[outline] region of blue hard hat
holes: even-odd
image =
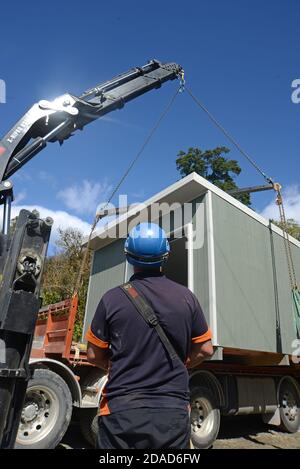
[[[141,223],[135,226],[130,232],[126,240],[124,248],[128,262],[134,266],[147,267],[159,267],[167,260],[170,249],[169,243],[164,230],[154,223],[147,222],[145,223]]]

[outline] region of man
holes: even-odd
[[[189,378],[187,367],[191,368],[199,364],[213,353],[211,334],[198,301],[189,289],[166,278],[163,272],[163,266],[169,255],[170,247],[164,231],[155,223],[141,223],[131,231],[125,243],[125,253],[128,262],[134,266],[134,274],[130,280],[130,284],[136,292],[150,304],[170,342],[177,353],[177,359],[171,360],[164,345],[155,329],[147,324],[125,292],[119,287],[111,289],[101,299],[86,337],[88,341],[87,354],[88,360],[95,365],[108,371],[108,381],[101,399],[98,438],[98,448],[107,449],[127,449],[188,448],[190,436],[189,407]]]

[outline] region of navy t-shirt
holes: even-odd
[[[100,407],[100,414],[105,415],[130,408],[148,407],[181,408],[187,408],[189,401],[188,371],[184,363],[187,359],[192,342],[203,342],[211,339],[211,333],[197,298],[188,288],[176,283],[159,273],[147,273],[134,274],[129,280],[137,290],[151,305],[171,342],[181,359],[173,361],[171,366],[168,355],[155,330],[148,325],[140,315],[124,292],[118,286],[104,294],[98,306],[86,338],[91,343],[102,348],[109,348],[110,356],[110,363],[107,383],[103,392]]]

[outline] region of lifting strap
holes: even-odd
[[[295,323],[297,334],[298,339],[300,339],[300,291],[297,289],[293,289],[292,293],[294,302],[294,307]]]
[[[290,236],[288,232],[287,226],[287,220],[284,207],[280,184],[276,183],[274,185],[274,189],[277,193],[276,203],[279,208],[280,219],[281,223],[281,227],[283,231],[283,235],[285,252],[287,263],[288,271],[291,287],[293,303],[294,314],[294,318],[297,337],[300,338],[300,293],[298,285],[291,244],[290,240]]]
[[[178,355],[166,334],[164,330],[160,324],[158,319],[153,309],[143,296],[142,297],[133,285],[129,282],[128,282],[120,286],[120,287],[135,307],[138,312],[143,318],[147,324],[155,330],[166,350],[168,355],[172,362],[177,359],[181,360]]]

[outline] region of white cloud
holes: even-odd
[[[23,182],[26,181],[32,181],[32,176],[28,173],[22,169],[13,175],[13,179],[19,180]]]
[[[54,189],[57,187],[57,181],[55,177],[50,173],[46,171],[42,170],[40,171],[39,171],[37,175],[40,180],[46,183]]]
[[[14,199],[14,204],[18,204],[23,200],[25,199],[27,195],[27,191],[26,190],[22,190],[22,191],[18,193],[16,197]]]
[[[91,229],[91,225],[78,217],[72,215],[65,211],[59,210],[52,210],[45,207],[34,205],[12,205],[12,218],[15,218],[19,213],[21,209],[25,209],[30,211],[37,210],[40,214],[41,218],[51,217],[54,221],[51,232],[51,243],[54,243],[58,236],[58,228],[65,229],[70,227],[78,229],[84,233],[84,235],[88,235]]]
[[[70,209],[80,214],[94,214],[98,206],[106,200],[108,194],[112,187],[105,181],[102,183],[93,183],[88,180],[83,180],[81,184],[76,184],[66,188],[58,192],[57,197]]]
[[[291,218],[295,220],[300,224],[300,189],[298,185],[293,185],[288,187],[282,192],[283,196],[283,201],[287,219]],[[266,218],[278,220],[279,218],[279,211],[278,207],[275,202],[275,196],[274,201],[270,202],[263,210],[260,214]]]

